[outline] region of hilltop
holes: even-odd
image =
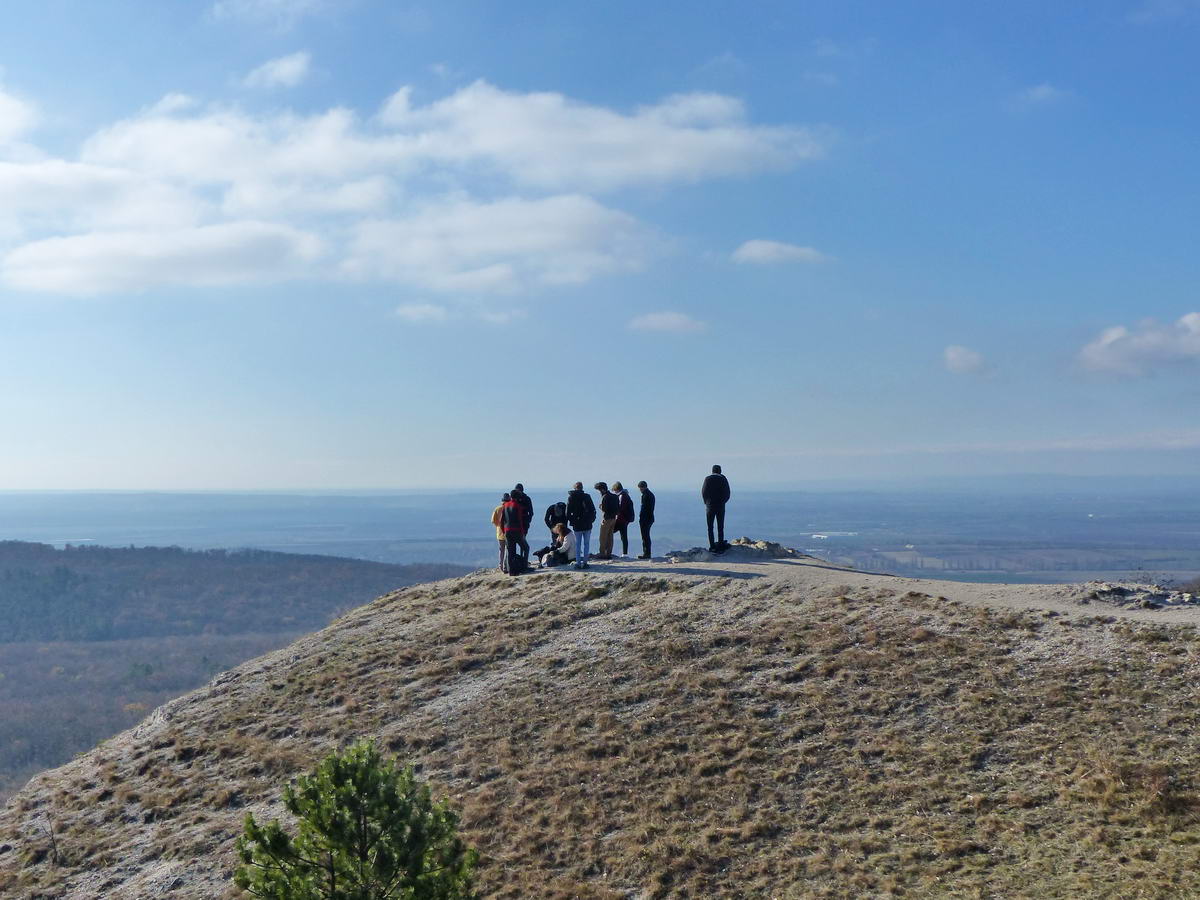
[[[807,557],[773,560],[747,554],[710,561],[619,563],[582,572],[556,569],[512,580],[490,570],[390,593],[287,647],[231,670],[73,762],[37,777],[0,812],[0,894],[27,897],[232,897],[233,842],[245,814],[276,816],[281,785],[341,744],[371,736],[410,761],[461,811],[466,835],[484,852],[480,887],[493,897],[842,896],[1190,896],[1200,893],[1200,810],[1194,766],[1200,746],[1198,609],[1189,607],[1150,609],[1107,602],[1105,592],[1061,586],[955,584],[853,572]]]

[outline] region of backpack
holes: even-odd
[[[619,523],[624,524],[632,523],[635,519],[634,503],[628,493],[622,492],[619,499],[619,506],[618,519]]]
[[[528,560],[519,551],[511,554],[506,554],[507,562],[507,568],[506,570],[509,575],[519,575],[526,571],[528,567]]]

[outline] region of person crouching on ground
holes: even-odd
[[[614,530],[620,535],[622,547],[622,557],[628,557],[628,526],[635,520],[634,504],[627,489],[625,489],[620,481],[615,481],[612,486],[612,492],[618,497],[618,512]]]
[[[641,493],[641,504],[638,519],[641,534],[642,546],[642,554],[637,558],[645,560],[651,559],[651,542],[650,531],[654,522],[655,496],[648,488],[647,482],[641,480],[637,485]]]
[[[576,560],[575,537],[565,524],[557,523],[553,528],[554,536],[553,545],[544,548],[536,552],[539,562],[539,567],[547,567],[567,564]]]
[[[587,568],[592,527],[596,517],[596,511],[592,498],[584,491],[582,482],[575,482],[573,488],[569,493],[566,508],[566,514],[575,539],[576,560],[574,565],[578,569]]]
[[[501,503],[493,511],[491,520],[496,530],[496,535],[499,545],[499,567],[502,572],[506,570],[505,558],[506,554],[506,539],[502,520],[504,505],[511,501],[511,495],[505,492],[502,496]]]
[[[609,491],[608,485],[604,482],[597,482],[593,487],[600,495],[599,507],[601,518],[601,525],[597,558],[603,560],[613,560],[613,537],[619,510],[619,498]]]

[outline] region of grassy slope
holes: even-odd
[[[1200,893],[1200,833],[1194,765],[1200,745],[1200,644],[1192,630],[970,609],[923,595],[839,590],[816,596],[770,580],[535,576],[512,584],[487,573],[394,594],[166,709],[166,714],[58,772],[35,780],[0,817],[0,889],[21,896],[150,896],[170,884],[193,896],[227,895],[233,841],[245,810],[274,813],[280,784],[338,745],[364,735],[377,737],[424,772],[461,810],[466,831],[485,854],[480,886],[496,897],[747,896],[1194,896]],[[41,823],[55,822],[59,860],[55,864]]]

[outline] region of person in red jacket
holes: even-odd
[[[527,554],[528,545],[524,537],[526,529],[526,517],[523,505],[516,499],[510,496],[510,499],[502,504],[501,523],[504,532],[506,545],[507,571],[510,576],[516,576],[528,566]],[[526,548],[522,552],[522,544]]]

